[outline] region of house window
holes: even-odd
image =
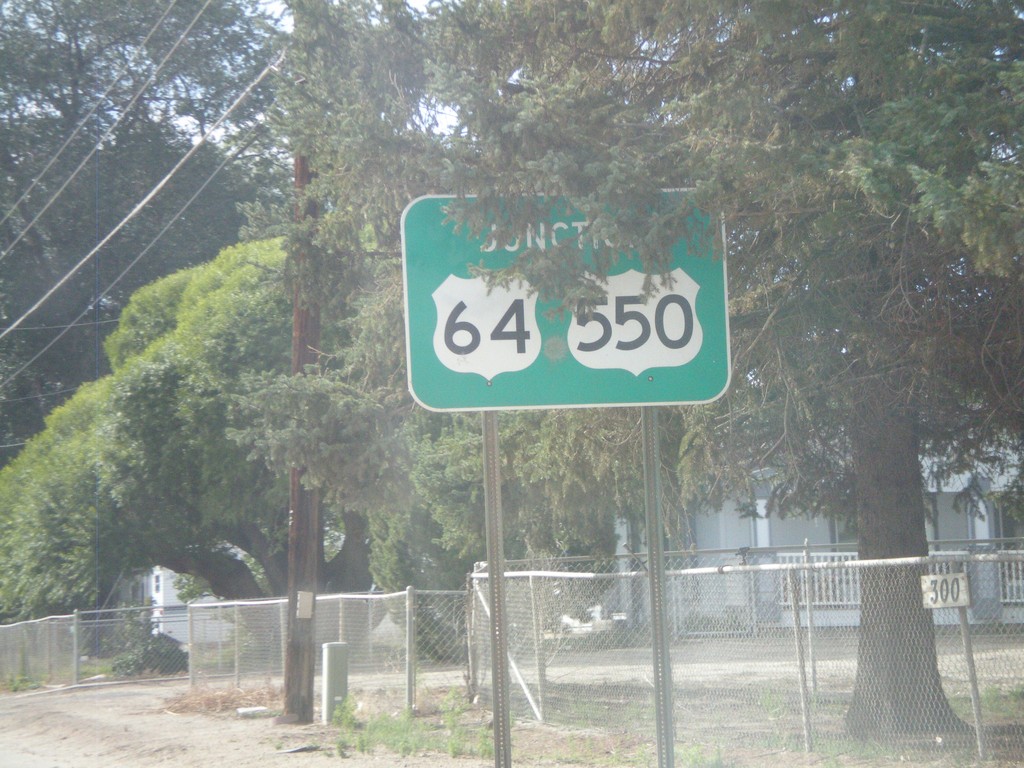
[[[153,590],[154,594],[159,594],[161,587],[161,575],[158,573],[154,575],[153,586]]]

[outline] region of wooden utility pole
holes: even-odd
[[[314,717],[314,678],[316,654],[314,633],[315,603],[322,546],[319,493],[304,487],[301,480],[306,468],[292,468],[290,472],[290,504],[288,550],[288,611],[284,690],[284,716],[293,722],[310,723]],[[301,248],[295,255],[296,272],[293,302],[292,375],[304,375],[306,366],[315,363],[320,334],[320,307],[302,291],[308,254]],[[296,223],[302,224],[307,218],[315,218],[318,212],[315,203],[306,200],[305,192],[311,178],[307,157],[297,154],[294,163],[294,181],[297,200],[295,212]]]

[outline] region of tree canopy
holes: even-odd
[[[0,5],[0,312],[5,330],[75,266],[181,161],[198,137],[210,129],[273,58],[277,34],[256,0],[190,0],[172,3],[112,0],[11,0]],[[266,85],[251,92],[222,125],[219,145],[206,144],[170,178],[154,199],[56,293],[0,343],[0,375],[5,382],[0,405],[1,442],[16,445],[42,428],[43,417],[81,384],[107,372],[100,345],[133,291],[160,276],[213,258],[222,247],[236,241],[243,221],[237,204],[269,194],[259,186],[273,179],[279,158],[258,123],[273,97]],[[200,198],[179,219],[173,218],[205,182]],[[235,159],[211,179],[211,173],[227,156]],[[125,272],[151,242],[149,253]]]

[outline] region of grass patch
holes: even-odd
[[[673,752],[676,765],[682,768],[727,768],[727,764],[723,759],[720,752],[716,751],[715,756],[708,756],[703,747],[696,745],[675,745]]]
[[[1006,690],[995,687],[987,687],[980,692],[980,699],[983,723],[987,727],[1012,723],[1021,723],[1024,719],[1024,688],[1010,689]],[[958,716],[966,722],[973,725],[974,719],[972,704],[969,695],[962,694],[948,697],[950,704]]]
[[[91,659],[81,661],[79,666],[78,675],[79,680],[87,680],[91,678],[106,677],[113,677],[113,669],[112,660],[108,659]]]
[[[394,714],[380,713],[361,719],[350,696],[336,706],[332,720],[339,730],[337,745],[339,754],[343,756],[354,750],[361,753],[368,753],[379,747],[403,756],[427,753],[445,753],[453,757],[470,756],[485,758],[493,757],[493,742],[489,729],[476,725],[467,724],[465,716],[469,708],[457,689],[451,689],[441,704],[441,722],[420,718],[406,708]]]
[[[22,675],[14,676],[12,675],[2,682],[0,689],[13,693],[29,690],[39,689],[40,684],[36,681]]]
[[[609,731],[599,727],[569,727],[559,724],[547,724],[529,720],[523,720],[512,724],[512,750],[515,761],[524,765],[542,765],[579,766],[589,768],[620,768],[624,766],[651,766],[657,764],[654,736],[645,729],[632,729]]]
[[[1024,719],[1024,687],[1005,691],[997,688],[990,687],[985,689],[981,694],[981,701],[983,713],[994,718],[999,722],[1019,722]]]

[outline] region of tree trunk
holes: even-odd
[[[240,525],[237,540],[238,545],[254,558],[262,568],[267,584],[269,596],[279,596],[287,594],[288,576],[287,549],[281,547],[279,543],[268,538],[256,523],[246,522]]]
[[[373,581],[369,566],[368,524],[364,516],[355,512],[345,512],[343,516],[345,531],[345,537],[340,551],[329,561],[324,563],[322,571],[322,588],[328,592],[353,593],[367,592],[372,589]]]
[[[178,573],[189,574],[206,580],[212,592],[219,597],[230,600],[259,598],[264,595],[251,571],[245,563],[231,555],[223,552],[201,552],[197,554],[183,554],[179,556],[161,556],[158,560],[159,564]]]
[[[872,568],[860,570],[861,612],[857,672],[853,700],[845,720],[849,733],[860,738],[882,738],[896,734],[961,730],[967,727],[952,711],[943,692],[937,665],[933,617],[923,606],[920,585],[921,565],[897,568]],[[865,399],[850,429],[857,502],[858,549],[861,560],[928,555],[918,440],[913,419],[887,408],[884,397]]]

